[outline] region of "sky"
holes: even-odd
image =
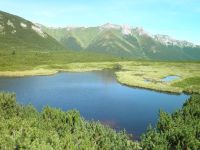
[[[106,23],[110,23],[122,25],[126,24],[135,27],[141,27],[150,33],[155,34],[162,34],[169,35],[176,39],[185,40],[192,42],[196,44],[200,44],[200,0],[0,0],[0,10],[20,16],[35,23],[39,23],[48,26],[58,27],[73,26],[97,26],[102,25]]]

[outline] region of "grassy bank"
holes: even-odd
[[[200,63],[188,63],[160,62],[129,62],[128,64],[124,63],[122,63],[122,71],[120,71],[116,72],[116,76],[118,81],[121,83],[129,86],[145,88],[159,91],[163,92],[182,93],[180,92],[195,93],[200,93],[200,84],[198,84],[200,81]],[[178,79],[167,82],[162,81],[162,78],[164,78],[171,75],[180,77]]]

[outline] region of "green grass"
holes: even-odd
[[[181,81],[174,83],[173,86],[182,87],[184,88],[188,86],[188,84],[195,85],[200,85],[200,77],[190,77],[192,78],[187,78]]]
[[[86,52],[81,52],[61,51],[16,51],[14,55],[13,56],[12,51],[0,51],[0,71],[7,71],[30,70],[35,68],[36,67],[45,65],[50,67],[51,69],[51,66],[60,66],[62,69],[61,65],[63,65],[63,66],[67,64],[77,62],[75,63],[88,62],[92,62],[119,61],[120,59],[116,57],[109,56],[101,54],[97,54]]]
[[[180,87],[180,88],[184,89],[185,92],[192,93],[199,93],[200,87],[200,78],[199,76],[197,77],[193,77],[187,78],[183,80],[172,84],[172,86],[176,87]]]

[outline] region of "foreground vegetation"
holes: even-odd
[[[4,93],[0,93],[0,149],[40,149],[47,150],[54,149],[58,150],[60,149],[81,150],[79,149],[87,150],[91,149],[108,150],[112,149],[115,150],[135,150],[139,149],[152,150],[163,150],[171,149],[184,150],[191,149],[196,150],[200,149],[200,95],[193,95],[184,105],[182,109],[175,112],[171,115],[161,111],[159,120],[156,128],[149,128],[147,132],[142,137],[140,143],[129,140],[129,139],[125,132],[117,132],[97,122],[89,122],[84,120],[76,110],[71,110],[67,112],[64,112],[58,109],[53,109],[48,107],[44,108],[42,112],[38,112],[33,106],[23,106],[16,103],[15,96],[14,94]]]
[[[193,95],[184,105],[182,109],[175,112],[171,115],[161,111],[160,113],[160,117],[158,121],[157,126],[156,128],[149,128],[148,132],[142,136],[141,147],[142,145],[143,149],[150,150],[182,150],[199,150],[200,148],[200,95]]]
[[[36,149],[49,150],[54,149],[59,150],[63,149],[76,150],[85,149],[89,150],[89,149],[93,150],[100,149],[98,150],[107,149],[119,150],[126,149],[139,149],[139,144],[128,139],[128,136],[123,132],[117,133],[113,130],[108,127],[106,127],[97,122],[89,122],[84,120],[77,111],[73,110],[66,112],[64,112],[58,109],[53,109],[48,107],[44,108],[41,113],[37,112],[34,107],[28,106],[23,106],[16,104],[15,95],[6,93],[1,93],[0,96],[0,149],[4,150],[15,149]]]

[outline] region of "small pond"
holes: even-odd
[[[168,82],[176,80],[180,78],[179,76],[168,76],[163,78],[162,77],[161,81]]]

